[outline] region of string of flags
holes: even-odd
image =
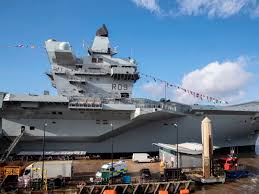
[[[0,47],[9,48],[29,48],[32,49],[43,48],[45,47],[33,44],[23,44],[19,43],[21,44],[9,45],[0,45]]]
[[[168,87],[174,88],[181,91],[186,93],[190,95],[195,98],[197,98],[203,101],[204,100],[208,100],[206,101],[214,103],[219,104],[228,104],[228,102],[214,97],[203,94],[199,92],[194,91],[189,89],[184,88],[178,85],[169,83],[169,82],[162,80],[153,76],[142,73],[139,74],[145,78],[150,79],[155,82],[159,82],[165,84],[165,87],[170,88]]]

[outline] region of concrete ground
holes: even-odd
[[[224,184],[218,184],[198,186],[195,189],[195,194],[233,194],[240,193],[244,194],[249,193],[259,193],[259,157],[257,157],[252,154],[241,154],[239,163],[246,166],[251,173],[253,175],[247,178],[242,178],[232,181],[228,181]],[[103,164],[110,162],[110,160],[79,160],[74,162],[74,173],[76,176],[80,176],[86,180],[95,175],[95,173],[101,166]],[[155,163],[135,163],[128,159],[124,161],[127,163],[129,174],[134,177],[139,176],[140,169],[145,168],[149,168],[153,175],[157,175],[159,172],[159,162]]]
[[[73,172],[76,177],[82,176],[85,177],[94,177],[96,172],[100,169],[102,165],[108,163],[112,161],[110,160],[102,160],[98,159],[100,160],[77,160],[73,161]],[[156,174],[159,173],[159,162],[153,163],[134,163],[131,159],[127,159],[123,161],[127,162],[126,163],[128,168],[128,175],[134,176],[138,176],[139,175],[139,171],[143,168],[149,168],[152,174]],[[119,160],[115,160],[113,161],[117,161]]]
[[[224,184],[215,184],[211,185],[197,186],[196,189],[195,194],[223,194],[250,193],[259,193],[259,156],[256,157],[252,154],[241,154],[239,163],[245,165],[252,174],[253,175],[247,178],[242,178],[232,181],[228,181]],[[83,160],[73,160],[73,173],[75,177],[76,182],[83,180],[84,181],[88,181],[90,177],[94,177],[96,172],[100,169],[103,164],[111,162],[111,160],[104,159],[94,159],[96,160],[90,159]],[[159,162],[153,163],[135,163],[130,159],[125,159],[128,169],[128,175],[129,175],[135,178],[139,176],[139,171],[143,168],[149,168],[151,172],[153,177],[158,175],[160,169]],[[19,165],[20,162],[16,163],[9,163],[9,165]],[[115,159],[114,161],[119,161]]]

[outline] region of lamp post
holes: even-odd
[[[114,171],[113,166],[113,136],[111,136],[111,162],[112,160],[111,167],[112,171],[111,176],[112,174],[111,179],[111,184],[113,184],[113,169]],[[111,122],[111,133],[113,133],[113,125]]]
[[[42,188],[43,190],[44,182],[44,168],[45,154],[45,133],[47,125],[47,123],[44,123],[43,130],[43,140],[42,155]]]
[[[178,158],[179,160],[178,155],[179,155],[178,144],[179,143],[178,140],[178,122],[176,122],[175,124],[174,122],[174,126],[176,129],[176,145],[177,159],[177,170],[179,167],[178,162],[179,162]]]

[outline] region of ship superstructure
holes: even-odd
[[[57,89],[59,95],[70,97],[77,96],[95,98],[110,98],[115,99],[128,98],[132,98],[132,89],[133,85],[139,77],[135,60],[130,58],[123,59],[113,57],[117,52],[111,47],[108,35],[108,31],[105,25],[104,26],[97,31],[92,46],[88,50],[89,55],[82,58],[78,58],[73,54],[71,46],[68,42],[59,42],[51,39],[45,42],[46,48],[51,66],[51,71],[48,75],[52,81],[52,85]]]
[[[153,142],[176,143],[176,129],[173,124],[177,123],[179,130],[179,143],[190,142],[201,142],[201,120],[207,115],[212,121],[213,125],[214,145],[222,147],[227,147],[249,145],[254,145],[258,135],[259,125],[259,101],[230,106],[216,106],[188,105],[167,101],[156,101],[138,98],[132,98],[132,89],[134,84],[139,78],[136,61],[130,58],[123,59],[115,57],[116,52],[110,45],[107,28],[103,26],[97,31],[92,45],[88,50],[88,55],[81,58],[75,56],[69,43],[56,41],[52,39],[45,42],[48,55],[51,66],[51,70],[47,74],[53,85],[58,91],[58,96],[44,95],[17,95],[6,93],[0,93],[0,123],[1,135],[2,151],[8,154],[12,152],[17,154],[39,152],[42,148],[43,131],[46,131],[46,151],[85,151],[91,153],[109,153],[111,149],[111,141],[113,140],[114,152],[143,152],[156,151],[157,148],[152,146]]]

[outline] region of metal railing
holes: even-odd
[[[107,98],[92,98],[88,97],[84,98],[80,97],[72,97],[69,99],[70,103],[69,104],[73,107],[75,107],[74,103],[75,104],[80,107],[88,107],[89,102],[94,102],[89,104],[94,104],[93,107],[97,104],[101,104],[100,106],[103,104],[117,104],[121,105],[122,104],[126,104],[135,105],[136,108],[147,109],[156,109],[169,111],[176,112],[180,112],[185,113],[189,111],[190,109],[189,105],[184,105],[172,102],[164,102],[154,101],[146,99],[138,98],[126,99],[128,98],[123,99]]]
[[[145,193],[143,194],[150,193],[157,193],[160,191],[167,191],[170,193],[179,193],[181,189],[190,189],[190,187],[193,182],[194,181],[187,180],[185,181],[178,181],[158,182],[138,183],[127,184],[123,184],[103,185],[95,185],[87,186],[83,184],[82,185],[78,185],[79,191],[78,193],[80,194],[84,192],[91,194],[93,193],[98,194],[103,194],[105,190],[114,190],[116,191],[120,189],[122,194],[130,194]]]
[[[71,109],[101,109],[103,104],[101,100],[98,98],[84,98],[76,97],[72,97],[69,99],[69,103],[68,107]]]

